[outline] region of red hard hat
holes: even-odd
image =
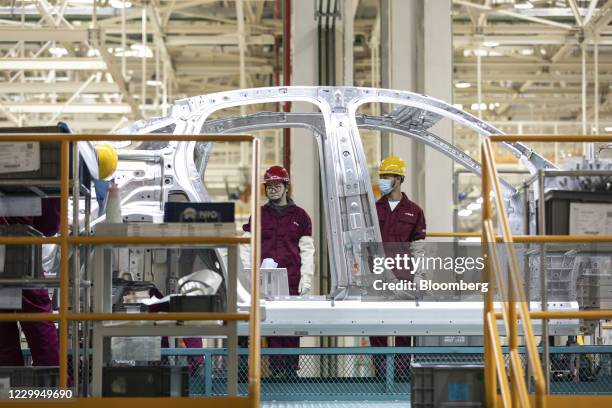
[[[278,181],[285,182],[289,183],[289,175],[287,171],[284,167],[280,166],[272,166],[265,171],[264,178],[264,184],[267,184]]]

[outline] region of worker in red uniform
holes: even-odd
[[[264,181],[265,193],[268,201],[261,209],[261,259],[271,258],[277,263],[279,268],[287,268],[290,295],[308,295],[311,291],[314,268],[314,242],[312,236],[312,228],[311,219],[304,209],[296,205],[288,195],[288,189],[290,181],[288,171],[280,166],[272,166],[264,173]],[[294,376],[299,368],[299,355],[290,356],[270,356],[270,371],[273,376]],[[272,348],[299,348],[299,337],[282,337],[268,337],[268,345]],[[245,267],[250,266],[250,253],[243,245],[241,253],[242,262]],[[250,218],[248,223],[243,225],[243,231],[251,233]]]
[[[54,322],[48,321],[21,321],[20,326],[24,333],[31,352],[33,365],[40,366],[59,366],[58,336]],[[0,217],[0,225],[15,224],[25,224],[31,226],[46,236],[54,236],[59,230],[60,202],[58,198],[48,198],[42,200],[41,208],[42,212],[40,216],[30,217]],[[5,321],[0,323],[0,366],[23,366],[24,362],[20,344],[20,337],[19,328],[16,321]],[[52,303],[47,289],[23,289],[22,294],[22,308],[18,312],[29,313],[53,313]]]
[[[401,185],[404,180],[406,172],[406,166],[404,161],[398,157],[391,156],[384,159],[379,166],[379,186],[382,196],[376,203],[377,214],[383,243],[410,243],[410,250],[413,256],[419,256],[423,251],[423,241],[426,236],[426,224],[423,210],[415,203],[410,200],[401,190]],[[407,376],[409,367],[409,360],[407,354],[395,357],[395,370],[396,376]],[[380,376],[385,369],[386,361],[385,356],[376,356],[375,361],[376,375]],[[374,347],[384,347],[388,345],[386,336],[372,336],[369,343]],[[411,336],[397,336],[395,340],[396,347],[406,347],[412,345]],[[398,279],[413,281],[414,277],[409,271],[392,271]]]
[[[24,333],[31,353],[33,365],[38,366],[59,366],[59,349],[57,332],[54,322],[48,321],[21,321],[18,326],[16,321],[0,322],[0,366],[23,366],[24,362],[20,344],[20,338],[19,325]],[[60,230],[60,198],[46,198],[41,201],[41,216],[0,217],[0,225],[17,224],[29,225],[46,236],[55,236]],[[39,289],[22,289],[22,307],[15,312],[30,313],[53,313],[52,301],[46,288]],[[117,154],[111,146],[102,143],[96,147],[99,179],[110,178],[115,171],[117,166]]]

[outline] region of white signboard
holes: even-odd
[[[612,234],[612,204],[602,203],[578,203],[570,202],[569,231],[569,235],[608,235]]]
[[[38,142],[0,142],[0,173],[8,173],[34,171],[40,169],[40,148]]]
[[[0,308],[1,310],[5,309],[14,310],[22,308],[22,288],[0,288]]]
[[[42,209],[41,198],[37,197],[19,196],[4,196],[0,198],[0,216],[5,217],[39,216],[42,214]]]

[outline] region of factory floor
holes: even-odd
[[[392,408],[410,408],[410,403],[406,401],[275,401],[265,401],[261,403],[261,407],[270,408],[367,408],[377,407]]]

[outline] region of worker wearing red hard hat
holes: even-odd
[[[279,268],[287,268],[290,295],[307,295],[311,292],[314,269],[314,245],[311,220],[305,210],[295,204],[288,194],[290,179],[287,170],[280,166],[272,166],[265,171],[264,180],[265,193],[268,201],[261,209],[261,259],[271,258],[277,263]],[[270,363],[270,372],[274,375],[294,375],[298,368],[299,356],[271,356]],[[269,337],[268,341],[269,347],[299,347],[299,337]],[[241,256],[243,263],[247,268],[250,264],[250,254],[246,251],[241,251]],[[243,231],[251,233],[250,218],[248,223],[243,225]]]
[[[426,224],[423,210],[400,190],[406,174],[406,164],[401,158],[394,156],[384,158],[379,167],[379,186],[382,196],[376,203],[376,207],[382,239],[382,243],[405,243],[410,242],[410,249],[414,257],[424,252],[423,244],[426,234]],[[409,360],[408,355],[402,355],[395,358],[395,373],[399,376],[408,376]],[[377,376],[383,375],[386,365],[386,356],[375,356],[375,368]],[[374,347],[387,347],[387,336],[370,336],[370,344]],[[395,347],[406,347],[412,345],[412,338],[408,336],[399,336],[395,338]],[[409,271],[393,271],[398,279],[413,281],[414,276]]]

